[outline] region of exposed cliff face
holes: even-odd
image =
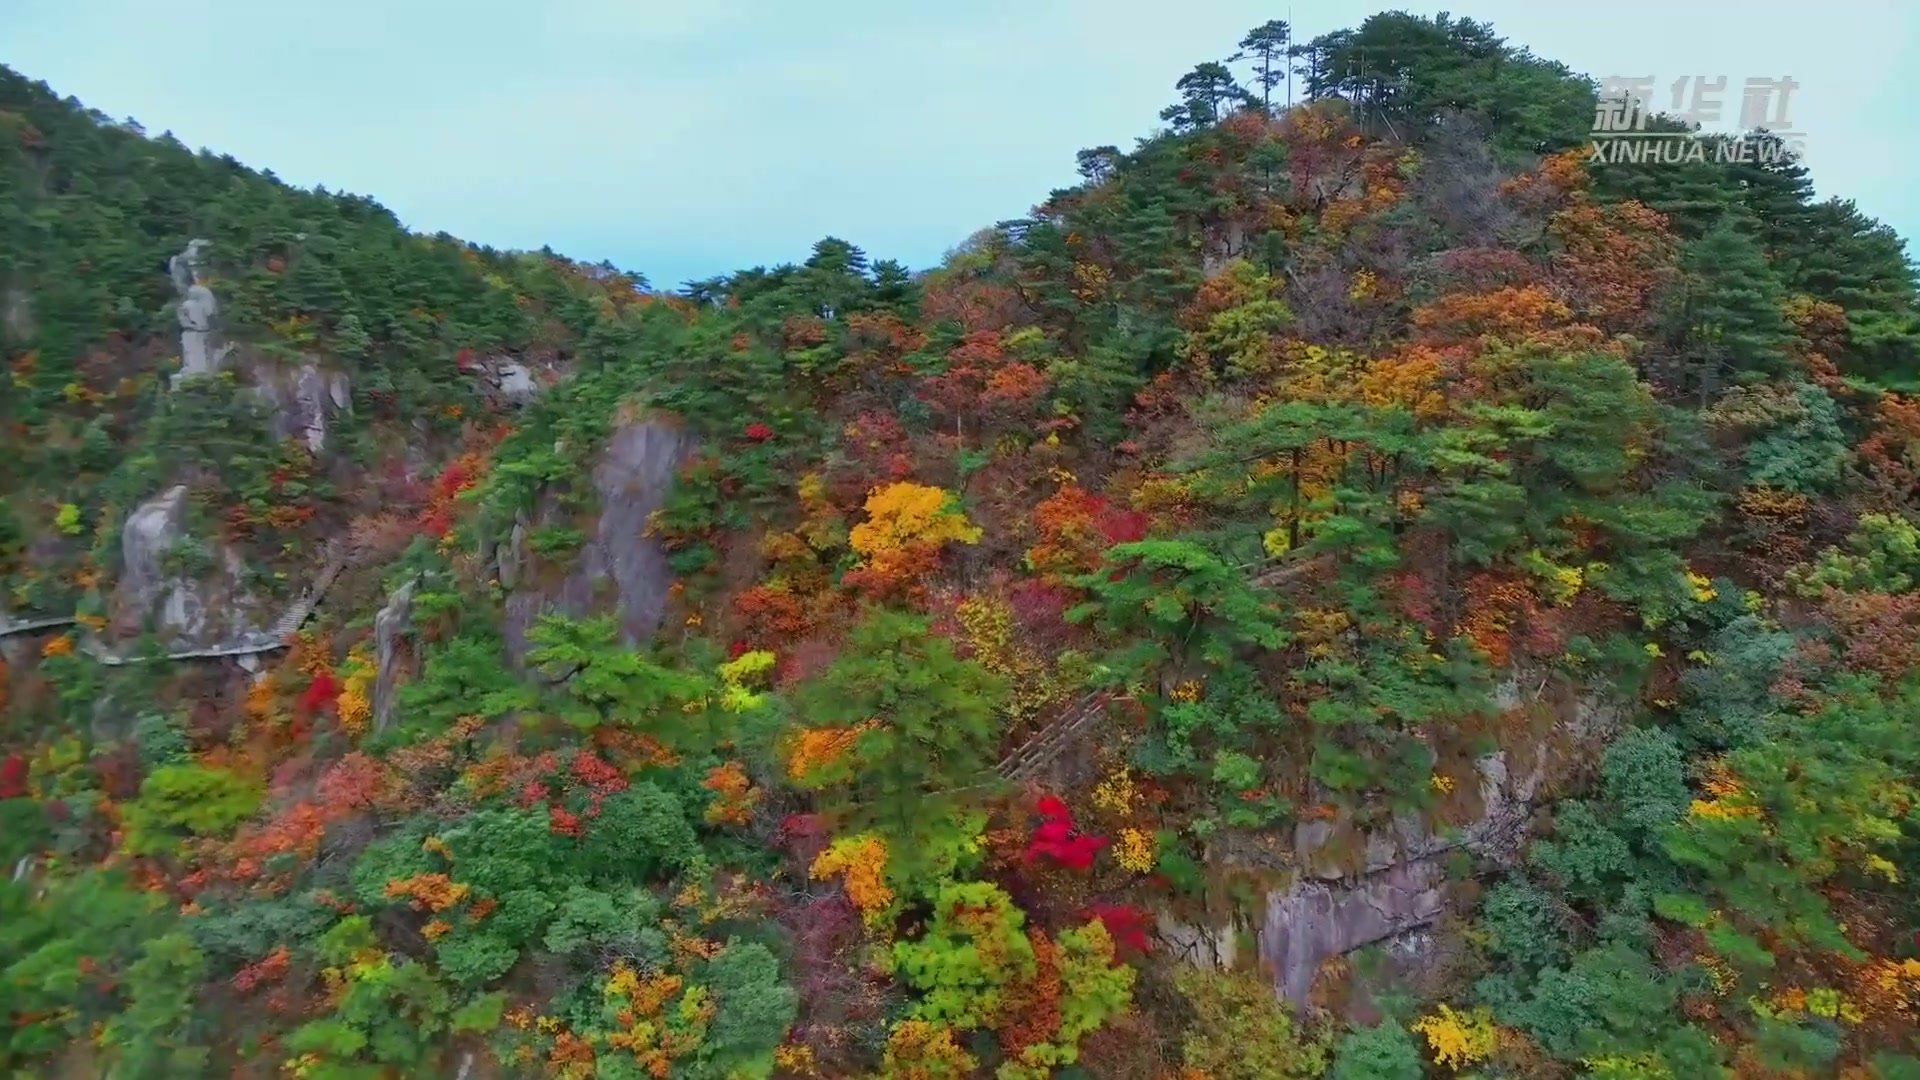
[[[391,594],[387,602],[375,615],[374,626],[376,657],[376,679],[372,705],[374,730],[383,731],[392,720],[401,679],[405,673],[403,669],[411,658],[406,647],[405,635],[410,628],[413,597],[418,579],[409,581]]]
[[[139,506],[128,518],[122,533],[122,572],[119,585],[123,610],[130,610],[136,620],[150,614],[174,585],[164,566],[165,557],[185,535],[185,511],[188,488],[180,484]]]
[[[1189,961],[1231,967],[1257,962],[1285,999],[1305,1004],[1325,963],[1373,945],[1384,946],[1403,970],[1419,961],[1434,945],[1429,930],[1451,909],[1446,857],[1455,851],[1505,864],[1517,857],[1536,809],[1556,780],[1598,756],[1599,745],[1619,726],[1621,713],[1595,693],[1567,694],[1558,702],[1542,697],[1548,682],[1517,675],[1497,688],[1495,704],[1505,714],[1551,713],[1550,723],[1514,733],[1508,745],[1477,760],[1477,810],[1463,826],[1439,831],[1416,814],[1399,814],[1387,828],[1359,829],[1347,818],[1299,823],[1292,839],[1292,881],[1266,895],[1263,910],[1254,914],[1255,957],[1238,956],[1236,927],[1196,928],[1163,918],[1162,932]]]
[[[299,625],[300,615],[287,627],[288,613],[268,614],[246,585],[247,565],[238,549],[219,540],[193,536],[189,521],[189,486],[177,484],[134,509],[122,531],[122,566],[112,605],[112,634],[123,639],[154,631],[171,651],[266,646]],[[252,393],[267,407],[270,434],[277,440],[299,439],[315,454],[326,448],[330,421],[350,408],[348,377],[311,359],[294,368],[248,352],[240,352],[239,368]],[[223,338],[218,302],[211,289],[211,243],[196,238],[169,261],[169,277],[178,294],[182,365],[173,382],[212,375],[228,367],[237,349]]]
[[[171,648],[197,648],[264,634],[259,602],[244,587],[244,564],[237,552],[224,545],[198,545],[200,555],[212,557],[213,565],[193,572],[179,564],[178,555],[184,545],[194,544],[187,522],[188,487],[180,484],[134,509],[122,531],[122,569],[115,595],[112,622],[116,635],[135,636],[150,628]]]
[[[658,418],[630,420],[614,431],[590,476],[598,504],[598,516],[587,539],[562,579],[551,582],[531,572],[521,581],[522,568],[529,564],[525,545],[529,522],[519,521],[495,555],[501,582],[513,589],[506,601],[506,636],[510,656],[518,664],[527,652],[527,632],[541,613],[556,612],[582,616],[611,609],[617,612],[624,637],[635,644],[657,631],[665,611],[672,580],[664,548],[647,535],[649,519],[665,502],[678,468],[691,448],[691,440],[676,423]],[[550,506],[537,516],[536,524],[552,524],[555,514]]]
[[[309,450],[317,454],[326,449],[333,419],[351,410],[350,382],[345,374],[324,369],[316,362],[309,361],[296,368],[262,361],[250,364],[248,373],[256,394],[270,411],[273,437],[278,440],[298,439],[304,442]]]

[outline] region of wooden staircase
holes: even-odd
[[[1013,781],[1032,779],[1104,717],[1107,704],[1114,698],[1111,692],[1099,691],[1084,696],[1037,732],[998,764],[995,771],[1003,779]]]
[[[1098,724],[1115,695],[1108,691],[1096,691],[1081,697],[1000,762],[994,771],[1005,781],[1031,780]],[[1243,570],[1256,571],[1249,581],[1257,588],[1274,588],[1299,578],[1326,565],[1331,560],[1323,555],[1303,557],[1296,552],[1276,558],[1243,566]]]

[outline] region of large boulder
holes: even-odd
[[[527,653],[527,632],[542,613],[559,612],[578,617],[609,610],[617,613],[624,638],[635,645],[657,631],[667,607],[672,580],[665,549],[647,534],[650,516],[663,505],[692,441],[679,425],[668,418],[633,419],[617,428],[592,469],[591,481],[598,503],[598,519],[567,573],[557,583],[531,573],[506,598],[506,637],[510,657],[519,664]],[[527,534],[525,528],[517,528],[504,556],[516,569],[508,573],[517,579],[524,553],[510,549]],[[536,517],[536,523],[551,523],[552,509]]]
[[[1446,910],[1445,875],[1439,862],[1428,856],[1394,864],[1341,887],[1302,878],[1287,890],[1270,893],[1259,939],[1259,955],[1272,973],[1278,992],[1293,1003],[1304,1003],[1323,964],[1330,959],[1416,931],[1435,922]]]

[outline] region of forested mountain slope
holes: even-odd
[[[301,190],[117,123],[0,68],[0,1064],[12,1076],[1139,1078],[1920,1077],[1920,307],[1902,241],[1774,152],[1681,164],[1590,163],[1588,80],[1449,17],[1381,16],[1308,44],[1254,31],[1234,64],[1300,68],[1305,100],[1280,108],[1271,78],[1208,63],[1135,149],[1081,152],[1084,183],[981,233],[923,275],[824,239],[804,262],[661,291],[546,252],[507,254],[417,235],[368,199]]]

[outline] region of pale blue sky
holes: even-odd
[[[1250,25],[1289,14],[1286,5],[1235,0],[977,0],[959,5],[858,0],[516,0],[328,0],[0,0],[0,60],[109,114],[230,154],[293,182],[372,194],[411,226],[503,247],[540,247],[643,272],[659,287],[752,265],[797,260],[824,234],[924,268],[979,227],[1022,214],[1052,188],[1074,182],[1074,151],[1107,142],[1126,147],[1153,126],[1176,78],[1198,61],[1224,55]],[[1801,85],[1791,104],[1820,192],[1846,194],[1914,239],[1920,231],[1920,5],[1912,0],[1790,2],[1462,0],[1452,12],[1491,22],[1509,39],[1594,76],[1728,75],[1730,120],[1745,77],[1792,75]],[[1352,24],[1388,4],[1300,2],[1292,14],[1303,38]]]

